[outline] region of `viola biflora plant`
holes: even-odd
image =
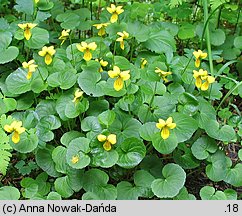
[[[182,200],[232,200],[241,199],[242,175],[242,119],[241,115],[242,75],[241,52],[242,48],[241,23],[242,19],[239,1],[203,0],[199,1],[171,0],[136,1],[38,0],[25,0],[7,1],[3,0],[0,6],[0,12],[4,15],[0,20],[0,176],[0,199],[29,199],[56,200],[60,199],[107,200],[165,199]]]

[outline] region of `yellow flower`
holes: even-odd
[[[36,25],[37,27],[37,24],[29,23],[24,23],[22,24],[18,24],[19,27],[24,30],[24,38],[25,36],[26,40],[29,40],[30,39],[32,34],[31,33],[31,29],[33,29]]]
[[[176,123],[172,123],[173,120],[172,117],[169,117],[165,122],[163,119],[159,119],[159,123],[156,123],[156,127],[161,130],[161,136],[164,140],[168,138],[170,136],[170,132],[169,129],[174,129],[176,127]]]
[[[124,12],[125,11],[121,8],[124,6],[117,6],[117,7],[113,4],[111,4],[111,7],[107,7],[107,11],[111,14],[112,14],[111,19],[110,17],[110,22],[112,23],[117,22],[118,18],[118,15]]]
[[[197,68],[200,67],[201,59],[203,59],[207,57],[207,53],[204,53],[200,50],[196,51],[194,51],[193,54],[195,56],[196,60],[195,61],[195,65]]]
[[[26,128],[22,127],[22,121],[13,121],[10,125],[6,125],[4,126],[4,130],[9,133],[12,133],[13,131],[12,139],[13,143],[17,144],[20,140],[20,133],[21,135],[24,131],[25,133],[25,129]]]
[[[73,156],[71,160],[72,163],[75,164],[79,162],[79,156]]]
[[[125,31],[121,32],[116,33],[120,36],[118,39],[115,40],[118,41],[120,42],[120,47],[123,51],[124,49],[124,39],[127,39],[129,37],[129,33],[128,33]]]
[[[36,62],[33,60],[28,61],[30,62],[23,62],[22,64],[23,68],[28,69],[28,73],[27,73],[26,77],[29,81],[30,78],[31,80],[32,74],[36,69],[38,66],[38,65],[33,64]]]
[[[172,72],[166,72],[162,70],[157,67],[156,68],[155,72],[159,74],[159,76],[161,76],[164,81],[167,82],[168,82],[168,79],[166,78],[167,76],[172,74]]]
[[[106,142],[103,144],[103,148],[107,151],[110,151],[111,149],[111,145],[112,145],[116,144],[117,140],[116,142],[116,136],[115,134],[111,134],[107,136],[103,135],[104,134],[99,134],[97,137],[98,141],[101,142]]]
[[[111,23],[102,23],[98,24],[94,24],[93,26],[97,28],[99,31],[98,30],[98,35],[101,36],[105,35],[106,33],[105,28]]]
[[[213,84],[211,83],[215,82],[215,78],[212,76],[205,76],[201,78],[203,79],[201,80],[205,80],[206,81],[202,84],[201,89],[203,91],[204,91],[208,90],[209,86],[209,84]]]
[[[69,35],[70,29],[66,30],[62,30],[61,35],[58,39],[62,40],[61,45],[66,41]]]
[[[83,91],[82,91],[79,89],[77,89],[74,94],[74,100],[73,98],[72,102],[75,103],[79,101],[79,97],[80,99],[83,95]]]
[[[144,69],[148,62],[147,61],[145,58],[141,58],[141,69]]]
[[[202,69],[198,70],[200,71],[193,70],[193,77],[196,79],[195,84],[198,89],[201,88],[202,91],[206,91],[209,87],[209,84],[213,83],[215,80],[215,78],[211,76],[209,76],[207,71]],[[203,82],[204,81],[206,82]]]
[[[89,61],[92,59],[92,54],[90,50],[94,51],[95,49],[96,51],[97,46],[95,42],[90,43],[88,44],[85,42],[81,42],[81,44],[77,44],[76,46],[79,51],[84,52],[84,60]]]
[[[99,62],[101,66],[99,69],[99,72],[103,72],[103,68],[101,67],[106,67],[108,64],[108,62],[103,60],[102,58],[100,61],[97,59],[94,60],[98,62]]]
[[[41,51],[38,52],[39,55],[43,57],[45,57],[45,62],[47,65],[51,64],[52,60],[52,57],[56,52],[54,48],[54,46],[50,46],[48,47],[44,46]]]
[[[115,66],[114,65],[113,70],[108,71],[108,74],[110,78],[114,78],[118,77],[117,78],[114,83],[114,89],[117,91],[119,91],[123,88],[124,82],[125,81],[129,79],[130,79],[130,70],[124,71],[121,72],[119,67]]]

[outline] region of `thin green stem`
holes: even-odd
[[[200,48],[202,51],[203,47],[203,42],[205,34],[206,31],[205,31],[211,18],[213,15],[213,14],[224,4],[220,5],[216,8],[215,7],[214,11],[212,11],[205,23],[202,34]]]
[[[237,28],[240,16],[241,8],[239,5],[239,2],[238,5],[239,9],[237,18],[236,23],[234,29],[234,33],[235,33]]]
[[[184,74],[187,69],[187,68],[191,61],[193,57],[191,54],[191,58],[190,56],[189,60],[184,69],[181,73],[181,76]]]
[[[134,40],[132,37],[131,42],[131,47],[130,58],[130,62],[132,62],[132,60],[134,49]]]
[[[204,26],[206,33],[206,40],[207,44],[208,56],[209,60],[210,72],[213,77],[214,75],[213,65],[212,56],[211,45],[210,40],[209,25],[208,23],[206,28],[205,26],[206,22],[207,21],[209,17],[208,16],[208,5],[207,0],[203,0],[204,16]]]
[[[157,87],[158,82],[156,80],[155,85],[155,86],[153,94],[150,102],[148,107],[144,120],[144,122],[145,124],[147,119],[148,113],[151,107],[156,93]]]
[[[74,58],[74,53],[72,45],[73,45],[72,42],[71,35],[72,31],[71,30],[69,37],[70,44],[72,57],[72,63],[74,63],[74,65],[72,64],[74,67],[75,68],[76,67],[75,56]]]

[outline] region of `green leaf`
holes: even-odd
[[[47,197],[47,200],[61,200],[61,195],[59,193],[55,192],[50,192]]]
[[[129,70],[130,68],[130,64],[129,60],[122,56],[114,56],[114,60],[115,66],[117,66],[122,70]]]
[[[212,164],[207,165],[206,168],[206,173],[208,177],[208,178],[215,182],[221,181],[225,178],[227,170],[226,167],[226,157],[223,151],[219,150],[213,154],[210,159],[211,163]]]
[[[81,133],[77,131],[69,131],[64,134],[63,135],[60,140],[63,145],[67,147],[68,147],[69,143],[74,139],[82,136],[82,133]]]
[[[197,159],[201,160],[206,159],[209,155],[211,153],[215,153],[218,148],[218,147],[214,139],[212,139],[206,136],[200,138],[194,142],[191,148],[193,154]]]
[[[16,5],[14,7],[20,14],[21,12],[26,14],[27,15],[32,15],[34,11],[34,2],[31,0],[16,0]]]
[[[242,164],[236,164],[235,167],[231,168],[229,168],[225,177],[224,181],[236,187],[241,187],[242,185]]]
[[[175,162],[183,168],[186,169],[193,169],[199,166],[200,164],[198,160],[193,156],[190,146],[186,146],[188,145],[184,143],[180,143],[174,152],[173,155]]]
[[[213,187],[209,186],[204,186],[200,191],[200,196],[202,200],[226,200],[227,198],[225,194],[221,191],[215,191],[215,189]]]
[[[86,138],[82,137],[74,139],[70,142],[67,148],[67,152],[66,157],[67,163],[72,167],[76,169],[81,169],[89,165],[90,161],[91,161],[89,156],[86,154],[90,152],[89,146],[90,140]],[[73,157],[79,157],[79,159],[77,163],[73,163],[72,160]]]
[[[154,136],[154,132],[157,131],[156,124],[153,122],[149,122],[144,124],[140,127],[139,131],[140,135],[144,140],[148,141],[152,141],[152,140]]]
[[[94,96],[95,97],[99,97],[104,95],[103,92],[103,83],[105,83],[105,81],[100,81],[101,77],[101,75],[98,71],[100,67],[99,63],[95,61],[90,61],[87,66],[83,66],[83,72],[79,75],[78,79],[78,83],[81,89],[88,95]]]
[[[242,49],[242,36],[237,36],[234,40],[234,46],[239,49]]]
[[[55,190],[63,197],[66,198],[70,197],[74,192],[70,186],[69,187],[69,183],[68,176],[64,176],[64,177],[57,178],[54,183]]]
[[[186,22],[184,24],[183,22],[179,29],[178,36],[181,40],[184,40],[189,39],[195,37],[195,28],[196,26]]]
[[[112,124],[115,119],[116,115],[114,111],[110,110],[106,110],[108,111],[105,111],[98,116],[98,119],[99,123],[104,125],[108,127]]]
[[[31,129],[27,131],[29,133],[25,132],[21,134],[20,135],[20,141],[16,144],[12,142],[12,139],[10,139],[10,144],[12,148],[21,153],[27,153],[32,151],[37,148],[38,142],[38,137],[35,129]],[[12,138],[12,134],[10,137]]]
[[[70,71],[64,71],[62,72],[57,72],[52,74],[48,77],[47,81],[49,85],[49,86],[54,87],[59,87],[64,90],[69,89],[76,83],[77,78],[76,74]]]
[[[135,38],[138,42],[145,42],[149,38],[148,34],[149,32],[149,28],[145,25],[140,22],[137,21],[133,23],[128,23],[127,26],[127,31],[130,35],[130,36]],[[136,3],[135,1],[134,5]]]
[[[0,190],[0,200],[18,200],[20,197],[20,193],[18,189],[14,187],[10,186],[3,186],[5,187],[1,187]]]
[[[197,129],[198,128],[197,121],[195,120],[191,117],[187,115],[180,113],[173,113],[172,112],[171,117],[173,117],[173,122],[176,123],[176,129],[175,127],[172,131],[171,129],[171,133],[173,133],[176,135],[178,143],[183,142],[191,138],[193,134]]]
[[[25,40],[25,45],[30,48],[33,49],[39,49],[43,47],[44,45],[49,43],[49,34],[47,30],[40,28],[36,27],[31,30],[32,35],[30,39],[29,40]]]
[[[55,168],[57,172],[64,173],[64,174],[67,173],[68,167],[68,166],[66,162],[66,155],[67,151],[66,148],[65,148],[61,146],[57,146],[53,151],[52,154],[52,158],[55,164]]]
[[[143,170],[139,170],[135,172],[134,177],[134,181],[135,185],[140,187],[149,189],[149,190],[151,189],[151,185],[152,183],[155,179],[155,177],[151,175],[148,171]]]
[[[42,169],[50,176],[55,177],[59,177],[60,175],[60,173],[55,170],[55,164],[52,158],[52,153],[54,149],[52,146],[48,145],[47,145],[45,149],[38,149],[37,153],[36,154],[36,162],[38,166]]]
[[[107,184],[109,177],[105,172],[98,169],[90,169],[84,174],[83,185],[84,189],[89,192],[93,192],[97,197],[100,197],[100,199],[107,200],[112,200],[117,198],[117,190],[113,185]]]
[[[92,158],[92,164],[95,166],[99,166],[104,168],[108,168],[113,166],[117,163],[119,156],[117,152],[118,151],[113,150],[107,151],[101,146],[94,148],[91,150]]]
[[[159,30],[161,31],[151,31],[149,35],[149,39],[145,42],[143,44],[145,47],[159,54],[164,53],[172,53],[176,50],[175,41],[173,37],[168,31],[164,30]]]
[[[157,179],[153,181],[151,186],[152,190],[157,197],[162,198],[171,198],[176,196],[184,185],[186,177],[186,173],[184,171],[179,165],[170,163],[170,164],[165,165],[163,169],[162,170],[162,175],[165,177],[162,179]]]
[[[137,187],[135,187],[130,183],[126,181],[122,181],[117,184],[117,200],[138,200],[139,195],[140,197],[141,192],[141,188]]]
[[[17,58],[17,57],[19,53],[19,49],[17,47],[13,46],[9,46],[8,48],[0,50],[1,52],[0,60],[0,64],[4,64],[13,60],[16,58]]]
[[[119,155],[119,159],[117,163],[120,166],[127,169],[132,168],[138,165],[142,160],[145,156],[146,152],[146,149],[143,143],[143,142],[136,138],[127,138],[119,145],[118,145],[117,149],[116,149]]]
[[[6,82],[6,83],[8,90],[9,91],[14,94],[16,93],[20,94],[24,93],[28,91],[30,91],[31,87],[30,84],[30,80],[27,80],[26,76],[27,74],[23,69],[19,68],[16,70],[7,77]]]
[[[174,151],[178,144],[177,138],[171,131],[169,138],[164,140],[161,136],[160,132],[159,132],[155,134],[152,139],[152,144],[157,151],[163,154],[169,154]]]
[[[223,44],[225,41],[226,37],[224,31],[221,29],[215,29],[211,31],[210,34],[210,40],[211,44],[215,46],[219,46]]]
[[[73,29],[79,25],[80,23],[80,17],[76,14],[72,12],[68,11],[62,14],[59,14],[56,18],[57,21],[60,22],[61,22],[61,27],[64,29]]]

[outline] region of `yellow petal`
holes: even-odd
[[[193,54],[194,55],[196,59],[200,58],[200,54],[201,50],[197,50],[199,51],[194,51]]]
[[[50,54],[46,54],[45,57],[45,62],[47,65],[51,64],[52,60],[52,58]]]
[[[197,88],[200,88],[202,84],[202,81],[200,77],[196,78],[195,84]]]
[[[101,134],[100,133],[97,137],[98,141],[103,142],[107,140],[107,137],[105,135]]]
[[[110,142],[106,141],[103,145],[103,147],[106,151],[110,151],[111,150],[111,146]]]
[[[124,37],[123,35],[124,39],[127,39],[129,37],[129,33],[125,31],[123,31],[123,33]]]
[[[170,123],[166,125],[168,126],[167,127],[170,129],[174,129],[176,127],[176,123]]]
[[[82,41],[81,44],[82,47],[87,48],[88,44],[86,42]]]
[[[84,47],[80,44],[77,44],[76,46],[79,51],[84,52],[86,49],[86,47]]]
[[[201,86],[201,90],[204,91],[208,90],[209,86],[209,82],[207,81],[205,81]]]
[[[18,24],[18,27],[24,30],[27,26],[27,24],[25,23],[21,24]]]
[[[9,133],[11,133],[13,131],[13,127],[10,125],[5,125],[4,128],[5,131]]]
[[[107,141],[108,141],[112,144],[114,144],[112,145],[116,144],[117,140],[116,142],[116,135],[114,134],[110,134],[109,136],[108,134]]]
[[[207,57],[207,53],[203,53],[203,51],[200,55],[201,58],[203,59]]]
[[[28,68],[29,66],[30,65],[26,62],[23,62],[22,64],[23,68]]]
[[[161,136],[163,139],[167,139],[170,135],[170,133],[169,128],[165,126],[162,130],[161,132]]]
[[[166,120],[166,124],[168,124],[172,123],[173,120],[172,117],[170,117]]]
[[[195,67],[199,68],[201,62],[199,58],[195,60]]]
[[[113,4],[111,4],[111,7],[108,7],[106,8],[108,12],[112,14],[116,9],[116,6]]]
[[[31,23],[26,23],[28,28],[32,29],[33,28],[37,26],[37,24]]]
[[[111,17],[110,20],[111,23],[113,23],[117,22],[118,18],[118,14],[115,12],[114,12]]]
[[[120,91],[123,87],[124,83],[122,78],[118,77],[115,81],[114,84],[114,88],[116,91]]]
[[[210,84],[214,82],[215,82],[215,78],[213,76],[209,76],[208,75],[207,80]]]
[[[44,57],[46,53],[47,52],[42,50],[38,52],[39,55],[43,57],[43,55]]]
[[[166,122],[162,119],[159,119],[159,121],[160,122],[156,123],[156,127],[159,129],[161,129],[165,126]]]
[[[84,57],[83,55],[84,60],[89,61],[92,59],[92,55],[90,51],[90,50],[87,49],[84,53]]]
[[[12,139],[13,143],[17,144],[20,140],[20,136],[18,132],[14,131],[13,136],[12,134]]]
[[[123,51],[124,49],[124,41],[120,41],[120,47]]]
[[[102,36],[106,34],[105,28],[101,28],[98,32],[98,35],[101,36]]]
[[[193,76],[195,79],[199,77],[200,76],[198,71],[194,70],[193,71]]]
[[[88,44],[88,46],[87,46],[89,49],[94,51],[95,49],[96,51],[97,46],[95,42],[91,42],[93,43]]]
[[[130,71],[131,70],[126,70],[128,71],[124,71],[120,73],[120,76],[124,81],[130,79],[130,73],[129,75]]]
[[[32,73],[34,72],[28,71],[27,75],[26,76],[27,80],[30,80],[32,76]]]
[[[79,162],[79,156],[73,156],[71,160],[72,163],[75,164]]]
[[[24,34],[25,39],[26,37],[26,40],[29,40],[31,37],[31,33],[30,29],[26,28],[28,29],[25,29]]]
[[[51,46],[47,48],[47,52],[52,56],[56,53],[56,49],[55,51],[54,46]]]
[[[19,134],[20,134],[24,133],[26,129],[23,127],[19,127],[18,129],[17,127],[15,131]]]
[[[100,62],[101,66],[106,67],[108,64],[108,62],[101,59]]]
[[[108,71],[108,74],[110,78],[114,78],[118,76],[120,73],[120,68],[118,66],[114,66],[113,69],[113,70]]]
[[[125,11],[121,8],[124,6],[119,6],[115,8],[117,9],[116,10],[117,14],[120,14],[124,12]]]

